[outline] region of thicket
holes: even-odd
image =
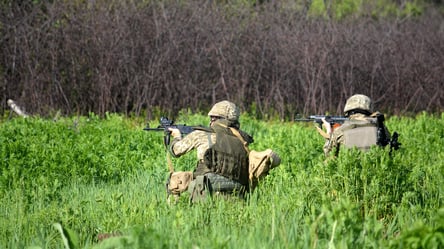
[[[239,104],[243,110],[251,112],[258,117],[277,116],[282,119],[292,118],[298,113],[341,113],[345,100],[354,93],[365,93],[375,100],[378,109],[396,114],[416,113],[420,111],[439,112],[443,110],[444,58],[444,19],[441,1],[185,1],[76,1],[4,1],[0,2],[0,104],[3,115],[7,107],[7,99],[13,99],[32,114],[48,115],[54,111],[60,111],[64,114],[86,114],[93,112],[102,116],[108,111],[152,117],[161,112],[175,115],[180,109],[188,108],[194,111],[205,111],[216,101],[228,99]]]
[[[113,233],[125,235],[112,242],[114,246],[93,248],[335,248],[443,248],[444,224],[444,150],[444,115],[432,116],[424,113],[413,117],[391,117],[386,123],[389,129],[400,133],[401,148],[390,155],[388,148],[373,148],[367,153],[351,150],[342,150],[338,158],[325,161],[322,149],[324,141],[313,126],[302,123],[257,120],[246,115],[241,118],[243,129],[256,138],[250,149],[261,150],[272,147],[283,160],[245,201],[223,200],[189,206],[186,192],[177,205],[166,204],[165,182],[168,172],[162,132],[143,132],[144,123],[140,120],[129,120],[115,114],[109,114],[102,118],[92,114],[84,117],[62,118],[55,120],[31,117],[26,119],[16,118],[0,122],[0,248],[64,248],[61,235],[52,225],[58,222],[78,235],[77,248],[90,248],[97,243],[100,235]],[[179,158],[172,158],[175,170],[192,170],[195,165],[195,154],[191,153]],[[192,120],[198,124],[207,120],[205,115],[184,114],[178,121],[185,124]]]

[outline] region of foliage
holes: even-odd
[[[0,122],[0,210],[0,248],[84,248],[326,248],[440,248],[443,244],[443,190],[444,155],[441,149],[444,145],[444,113],[439,116],[423,113],[413,117],[391,117],[386,121],[389,129],[400,133],[401,149],[390,154],[388,149],[374,148],[368,153],[351,150],[342,150],[338,158],[326,160],[322,152],[323,140],[311,124],[277,121],[261,121],[247,114],[241,116],[242,129],[254,135],[255,141],[250,147],[256,150],[273,149],[282,157],[282,164],[273,170],[245,200],[232,199],[226,200],[221,199],[190,205],[185,193],[176,205],[167,205],[165,187],[167,170],[161,132],[144,132],[145,121],[108,113],[103,118],[91,113],[85,117],[62,118],[51,120],[36,117],[24,119],[17,117]],[[191,125],[206,124],[209,117],[186,110],[175,118],[177,123]],[[172,160],[178,170],[192,170],[195,164],[194,155]],[[147,121],[154,127],[158,119]],[[111,235],[107,240],[99,241],[105,235]]]
[[[374,18],[397,17],[414,17],[422,15],[427,4],[425,1],[406,1],[400,6],[394,1],[378,0],[380,1],[356,0],[335,0],[331,1],[315,0],[310,3],[310,14],[316,17],[321,17],[329,19],[342,20],[368,15],[370,10]]]
[[[145,156],[140,151],[150,151],[151,144],[147,143],[141,135],[126,129],[130,124],[125,122],[122,117],[115,115],[107,115],[105,123],[93,113],[88,117],[77,117],[55,121],[37,118],[27,119],[14,119],[2,124],[1,148],[2,160],[0,164],[2,171],[0,178],[0,183],[2,191],[12,188],[23,187],[37,190],[43,186],[50,188],[55,196],[62,185],[72,179],[76,179],[79,183],[92,182],[96,183],[113,181],[117,182],[141,166],[134,164]],[[51,178],[51,183],[46,181]],[[120,130],[119,134],[115,130]]]
[[[416,222],[413,226],[407,229],[397,238],[390,243],[390,248],[425,249],[436,249],[444,247],[444,209],[440,208],[432,217],[434,221],[435,225],[431,225],[427,224],[420,220]]]

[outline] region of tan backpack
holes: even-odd
[[[257,185],[264,177],[268,175],[270,170],[280,165],[281,160],[279,156],[274,152],[270,149],[263,151],[258,151],[252,150],[249,154],[249,175],[250,187],[252,191]]]
[[[267,149],[263,151],[258,151],[252,150],[250,151],[245,141],[237,130],[231,127],[232,132],[243,142],[245,149],[249,154],[249,175],[250,191],[254,190],[257,185],[261,179],[268,175],[270,170],[280,165],[281,160],[278,154],[271,149]]]

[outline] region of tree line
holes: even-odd
[[[272,116],[291,120],[297,115],[333,113],[341,114],[346,99],[354,93],[366,94],[373,99],[378,110],[399,115],[414,114],[422,111],[442,112],[444,104],[444,15],[439,1],[430,7],[423,9],[421,15],[387,16],[375,16],[373,8],[358,16],[336,19],[323,15],[314,16],[307,6],[289,5],[289,1],[263,1],[243,7],[224,4],[219,1],[3,1],[0,5],[0,104],[3,115],[8,111],[7,100],[12,98],[29,113],[45,116],[56,110],[66,115],[81,115],[93,112],[102,115],[109,111],[151,118],[160,113],[174,115],[181,110],[205,111],[217,101],[228,99],[240,105],[241,109],[262,118]]]

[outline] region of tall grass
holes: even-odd
[[[388,149],[375,148],[367,153],[351,150],[341,152],[337,159],[324,160],[322,149],[323,141],[311,124],[273,121],[265,122],[245,116],[241,119],[243,129],[254,135],[255,141],[250,148],[258,150],[273,148],[282,158],[282,164],[272,172],[246,200],[218,200],[190,205],[185,193],[176,205],[167,205],[165,187],[167,168],[161,132],[143,132],[144,121],[126,119],[118,115],[110,114],[102,120],[96,116],[65,118],[56,121],[37,118],[4,120],[0,125],[0,248],[64,248],[61,235],[52,224],[59,223],[75,232],[79,237],[77,248],[89,248],[98,246],[97,235],[104,233],[116,233],[127,235],[127,248],[388,248],[438,248],[443,245],[443,209],[444,135],[443,131],[444,115],[434,117],[425,113],[413,118],[393,117],[387,120],[390,131],[399,131],[402,148],[390,156]],[[173,160],[176,170],[192,170],[195,163],[193,154]],[[183,114],[176,121],[190,125],[206,124],[207,118],[203,115]],[[121,240],[115,244],[125,248]]]

